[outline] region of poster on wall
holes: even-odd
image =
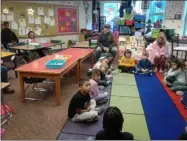
[[[165,13],[165,19],[171,20],[175,19],[176,20],[181,20],[182,15],[184,6],[184,1],[167,1],[167,3]]]
[[[63,7],[57,7],[57,26],[58,24],[57,33],[60,34],[78,34],[79,32],[79,25],[78,8],[76,7],[67,7],[61,8]]]

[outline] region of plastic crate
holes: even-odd
[[[130,33],[130,28],[125,26],[120,26],[120,34],[125,34],[129,35]]]
[[[143,23],[134,23],[134,27],[137,28],[144,28],[145,26],[145,24]]]
[[[51,60],[46,63],[46,67],[49,69],[57,69],[61,68],[66,64],[66,60],[57,60],[53,59]]]
[[[127,20],[126,19],[125,24],[129,26],[133,25],[133,20]]]
[[[144,16],[146,15],[135,15],[134,18],[135,21],[144,21],[146,17]]]

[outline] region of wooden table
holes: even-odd
[[[93,45],[89,46],[89,41],[81,41],[83,42],[78,42],[78,43],[72,46],[72,48],[93,48],[93,49],[97,47],[97,45]]]
[[[52,47],[53,46],[60,45],[62,49],[62,44],[64,44],[64,42],[61,43],[52,43],[49,45],[48,45],[41,47],[38,48],[33,46],[25,45],[18,46],[10,47],[11,49],[18,50],[31,51],[40,50],[46,48]]]
[[[17,68],[17,63],[16,58],[13,60],[11,60],[12,55],[13,56],[17,54],[16,53],[10,52],[6,52],[2,51],[1,54],[1,59],[3,62],[12,61],[13,61],[14,65],[14,67],[10,69],[14,69]],[[16,79],[18,77],[17,72],[15,72]],[[15,56],[15,57],[16,57],[17,56]]]
[[[11,85],[9,84],[11,83],[7,83],[1,82],[1,90],[3,90]]]
[[[26,77],[42,78],[46,78],[55,80],[56,99],[56,105],[60,105],[60,93],[61,95],[60,88],[60,80],[61,76],[68,72],[70,70],[74,67],[77,66],[77,74],[76,74],[78,82],[80,79],[80,74],[81,66],[80,68],[82,61],[83,61],[90,56],[93,58],[93,50],[91,49],[90,49],[71,48],[70,48],[52,55],[49,55],[34,61],[30,63],[24,65],[16,69],[19,75],[20,88],[21,100],[23,103],[25,100],[25,95],[24,82],[23,78]],[[54,59],[56,54],[61,55],[71,55],[72,57],[67,61],[65,66],[63,68],[59,69],[47,69],[45,65],[48,60]],[[93,60],[92,58],[92,60],[91,64],[93,65]]]

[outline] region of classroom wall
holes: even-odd
[[[79,32],[81,28],[85,28],[92,29],[92,18],[91,13],[92,7],[92,3],[93,2],[89,1],[88,18],[88,23],[86,26],[86,16],[84,8],[83,1],[71,1],[71,3],[70,3],[67,1],[28,1],[24,0],[26,1],[15,1],[18,2],[35,3],[46,4],[60,5],[67,6],[79,6]],[[64,47],[67,47],[67,43],[69,39],[79,41],[79,35],[59,35],[55,36],[41,37],[36,38],[38,39],[36,40],[43,40],[48,41],[53,39],[57,39],[61,40],[66,43],[65,44]],[[28,39],[22,38],[21,37],[20,41],[26,42],[27,40]],[[57,49],[61,47],[60,46],[57,46],[53,49]]]
[[[164,24],[166,28],[170,28],[171,29],[172,28],[177,30],[175,30],[176,32],[177,33],[181,35],[182,35],[183,26],[182,28],[183,21],[184,17],[183,19],[185,11],[185,6],[183,8],[182,16],[181,20],[171,20],[165,19],[163,22],[163,26]],[[181,1],[177,0],[182,3],[183,3],[184,6],[185,4],[185,1]],[[168,4],[167,2],[166,5]],[[167,11],[167,8],[166,9]]]

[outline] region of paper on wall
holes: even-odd
[[[54,17],[54,13],[53,9],[49,8],[48,11],[48,16],[53,17]]]
[[[135,33],[135,37],[142,36],[142,33],[137,31]]]
[[[26,23],[25,19],[19,19],[19,26],[22,28],[26,27]]]
[[[4,14],[2,14],[2,19],[1,17],[2,21],[8,21],[6,19],[6,15]]]
[[[20,29],[19,27],[19,35],[25,35],[26,34],[25,31],[25,27],[21,27]]]
[[[41,24],[41,17],[37,17],[36,19],[35,17],[35,24]]]
[[[32,27],[27,27],[26,30],[26,34],[30,33],[29,32],[29,31],[33,31]]]
[[[50,18],[47,16],[45,16],[44,19],[44,24],[47,24],[47,26],[50,22]]]
[[[14,17],[13,13],[9,13],[7,16],[7,21],[14,21]]]
[[[34,19],[35,20],[33,15],[28,15],[28,23],[30,24],[34,24],[35,23]]]
[[[44,15],[44,12],[43,7],[38,7],[38,15]]]
[[[17,25],[16,21],[12,21],[14,22],[11,22],[11,29],[16,30],[18,30],[18,23]]]
[[[55,26],[55,23],[54,18],[51,18],[50,21],[50,26]]]
[[[36,35],[41,35],[41,33],[42,29],[40,27],[36,27],[35,32]]]

